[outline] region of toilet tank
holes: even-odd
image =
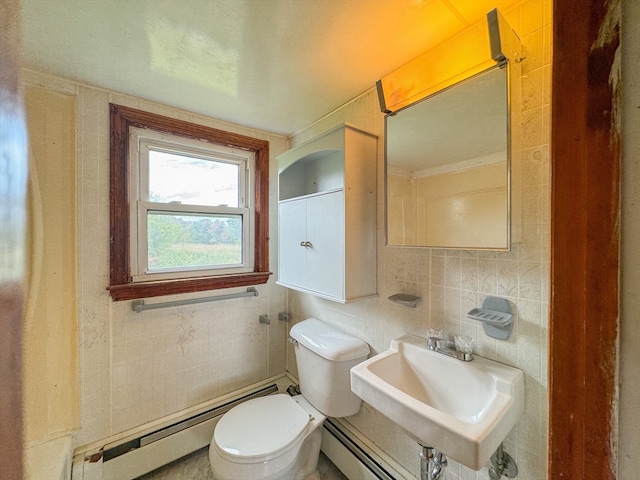
[[[367,358],[370,350],[367,343],[359,339],[346,334],[314,318],[309,318],[291,327],[290,335],[295,341],[295,353],[301,392],[304,397],[316,408],[325,415],[332,417],[343,417],[355,414],[359,411],[362,400],[351,391],[350,382],[350,369]]]

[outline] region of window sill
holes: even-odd
[[[188,279],[133,283],[129,283],[109,286],[108,289],[113,300],[117,301],[130,300],[177,294],[191,293],[219,289],[263,284],[267,282],[271,272],[255,272],[246,274],[228,275],[217,277],[207,277]]]

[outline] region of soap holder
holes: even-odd
[[[513,319],[509,302],[505,299],[497,297],[488,297],[484,300],[482,308],[474,308],[466,314],[468,318],[482,322],[485,333],[489,336],[493,338],[504,340],[508,339],[512,331],[513,325]]]
[[[388,299],[394,302],[407,307],[415,308],[419,302],[420,302],[421,298],[417,296],[409,294],[400,293],[398,294],[391,295]]]

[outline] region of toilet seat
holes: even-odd
[[[305,436],[313,418],[293,399],[285,393],[258,398],[247,401],[233,408],[222,417],[216,426],[213,437],[216,449],[220,456],[236,463],[258,463],[267,461],[282,454],[286,450],[302,440]]]

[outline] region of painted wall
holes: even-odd
[[[48,93],[48,97],[70,98],[75,104],[67,127],[72,130],[77,161],[76,176],[68,169],[69,158],[48,157],[49,168],[70,174],[65,185],[72,188],[77,178],[77,200],[75,212],[71,209],[69,218],[77,227],[77,262],[69,261],[69,266],[77,271],[77,291],[70,287],[69,296],[77,295],[77,343],[79,428],[75,433],[74,446],[99,445],[161,421],[177,412],[184,412],[218,396],[283,373],[285,369],[285,325],[277,320],[269,326],[258,323],[258,315],[269,314],[273,319],[285,306],[286,291],[271,280],[265,285],[257,286],[260,296],[147,311],[137,314],[131,310],[130,302],[112,302],[106,289],[109,276],[109,102],[115,103],[268,140],[272,159],[289,147],[286,138],[229,124],[120,94],[25,70],[22,82],[29,88]],[[270,252],[271,265],[277,265],[276,163],[272,160],[270,173],[271,183]],[[33,116],[55,115],[58,109],[53,103],[41,103],[30,106]],[[72,332],[76,329],[74,316],[61,314],[58,319],[60,330]],[[51,367],[66,368],[67,355],[59,352],[49,359]],[[49,188],[41,197],[42,204],[56,203],[59,191]],[[59,238],[47,237],[51,249],[61,248]],[[212,295],[208,293],[167,297],[162,300]],[[30,377],[28,390],[37,389],[37,378]],[[241,288],[212,293],[229,293],[245,290]],[[39,425],[41,420],[34,417],[32,422]],[[65,307],[73,311],[73,305]]]
[[[620,362],[619,458],[619,479],[630,480],[636,478],[640,469],[640,457],[637,452],[640,441],[640,421],[638,421],[638,408],[640,396],[640,298],[638,294],[640,287],[640,217],[637,212],[640,205],[640,101],[640,47],[637,40],[640,34],[640,3],[632,1],[622,1],[622,88],[623,94],[622,103],[622,218],[621,283]]]
[[[388,245],[403,246],[422,245],[459,247],[472,245],[479,248],[496,247],[504,246],[507,238],[507,206],[506,164],[495,163],[456,171],[413,177],[404,173],[387,170],[388,205],[387,209]]]
[[[388,169],[387,174],[388,203],[387,208],[389,215],[387,218],[388,232],[389,230],[388,243],[391,245],[416,245],[417,233],[416,208],[417,182],[410,174],[398,171],[394,172]]]
[[[76,139],[75,135],[76,107],[74,96],[37,87],[29,87],[24,91],[30,147],[28,292],[25,310],[23,364],[24,440],[26,449],[25,478],[43,478],[36,471],[54,471],[51,466],[58,463],[63,469],[71,455],[71,435],[79,425],[77,324],[76,179]],[[49,454],[40,456],[46,449]]]
[[[428,328],[443,328],[451,336],[460,333],[474,337],[477,354],[518,367],[525,372],[526,392],[526,408],[523,417],[506,439],[505,448],[516,459],[522,479],[543,480],[546,475],[547,372],[548,273],[549,150],[551,19],[550,1],[528,0],[512,11],[504,12],[506,20],[519,34],[525,46],[527,59],[522,63],[522,78],[515,79],[523,90],[520,112],[522,136],[517,141],[522,150],[514,152],[519,198],[515,199],[521,206],[521,236],[508,253],[393,248],[384,246],[383,171],[383,118],[373,89],[296,135],[292,140],[293,147],[344,121],[380,134],[377,163],[378,187],[378,298],[342,305],[294,292],[289,293],[289,308],[295,321],[314,316],[368,342],[375,353],[387,349],[391,339],[407,333],[425,336]],[[348,419],[353,426],[414,474],[419,471],[418,445],[392,423],[365,404],[360,413]],[[484,334],[481,326],[465,317],[466,312],[480,305],[487,294],[508,298],[515,313],[515,330],[508,341],[493,340]],[[453,479],[489,479],[486,469],[478,473],[450,461],[449,473]],[[386,297],[399,292],[417,294],[423,299],[416,309],[402,307],[388,301]],[[293,353],[288,350],[289,368],[295,372]]]
[[[495,247],[505,245],[507,236],[508,193],[506,183],[506,163],[472,168],[463,171],[418,178],[418,245]]]

